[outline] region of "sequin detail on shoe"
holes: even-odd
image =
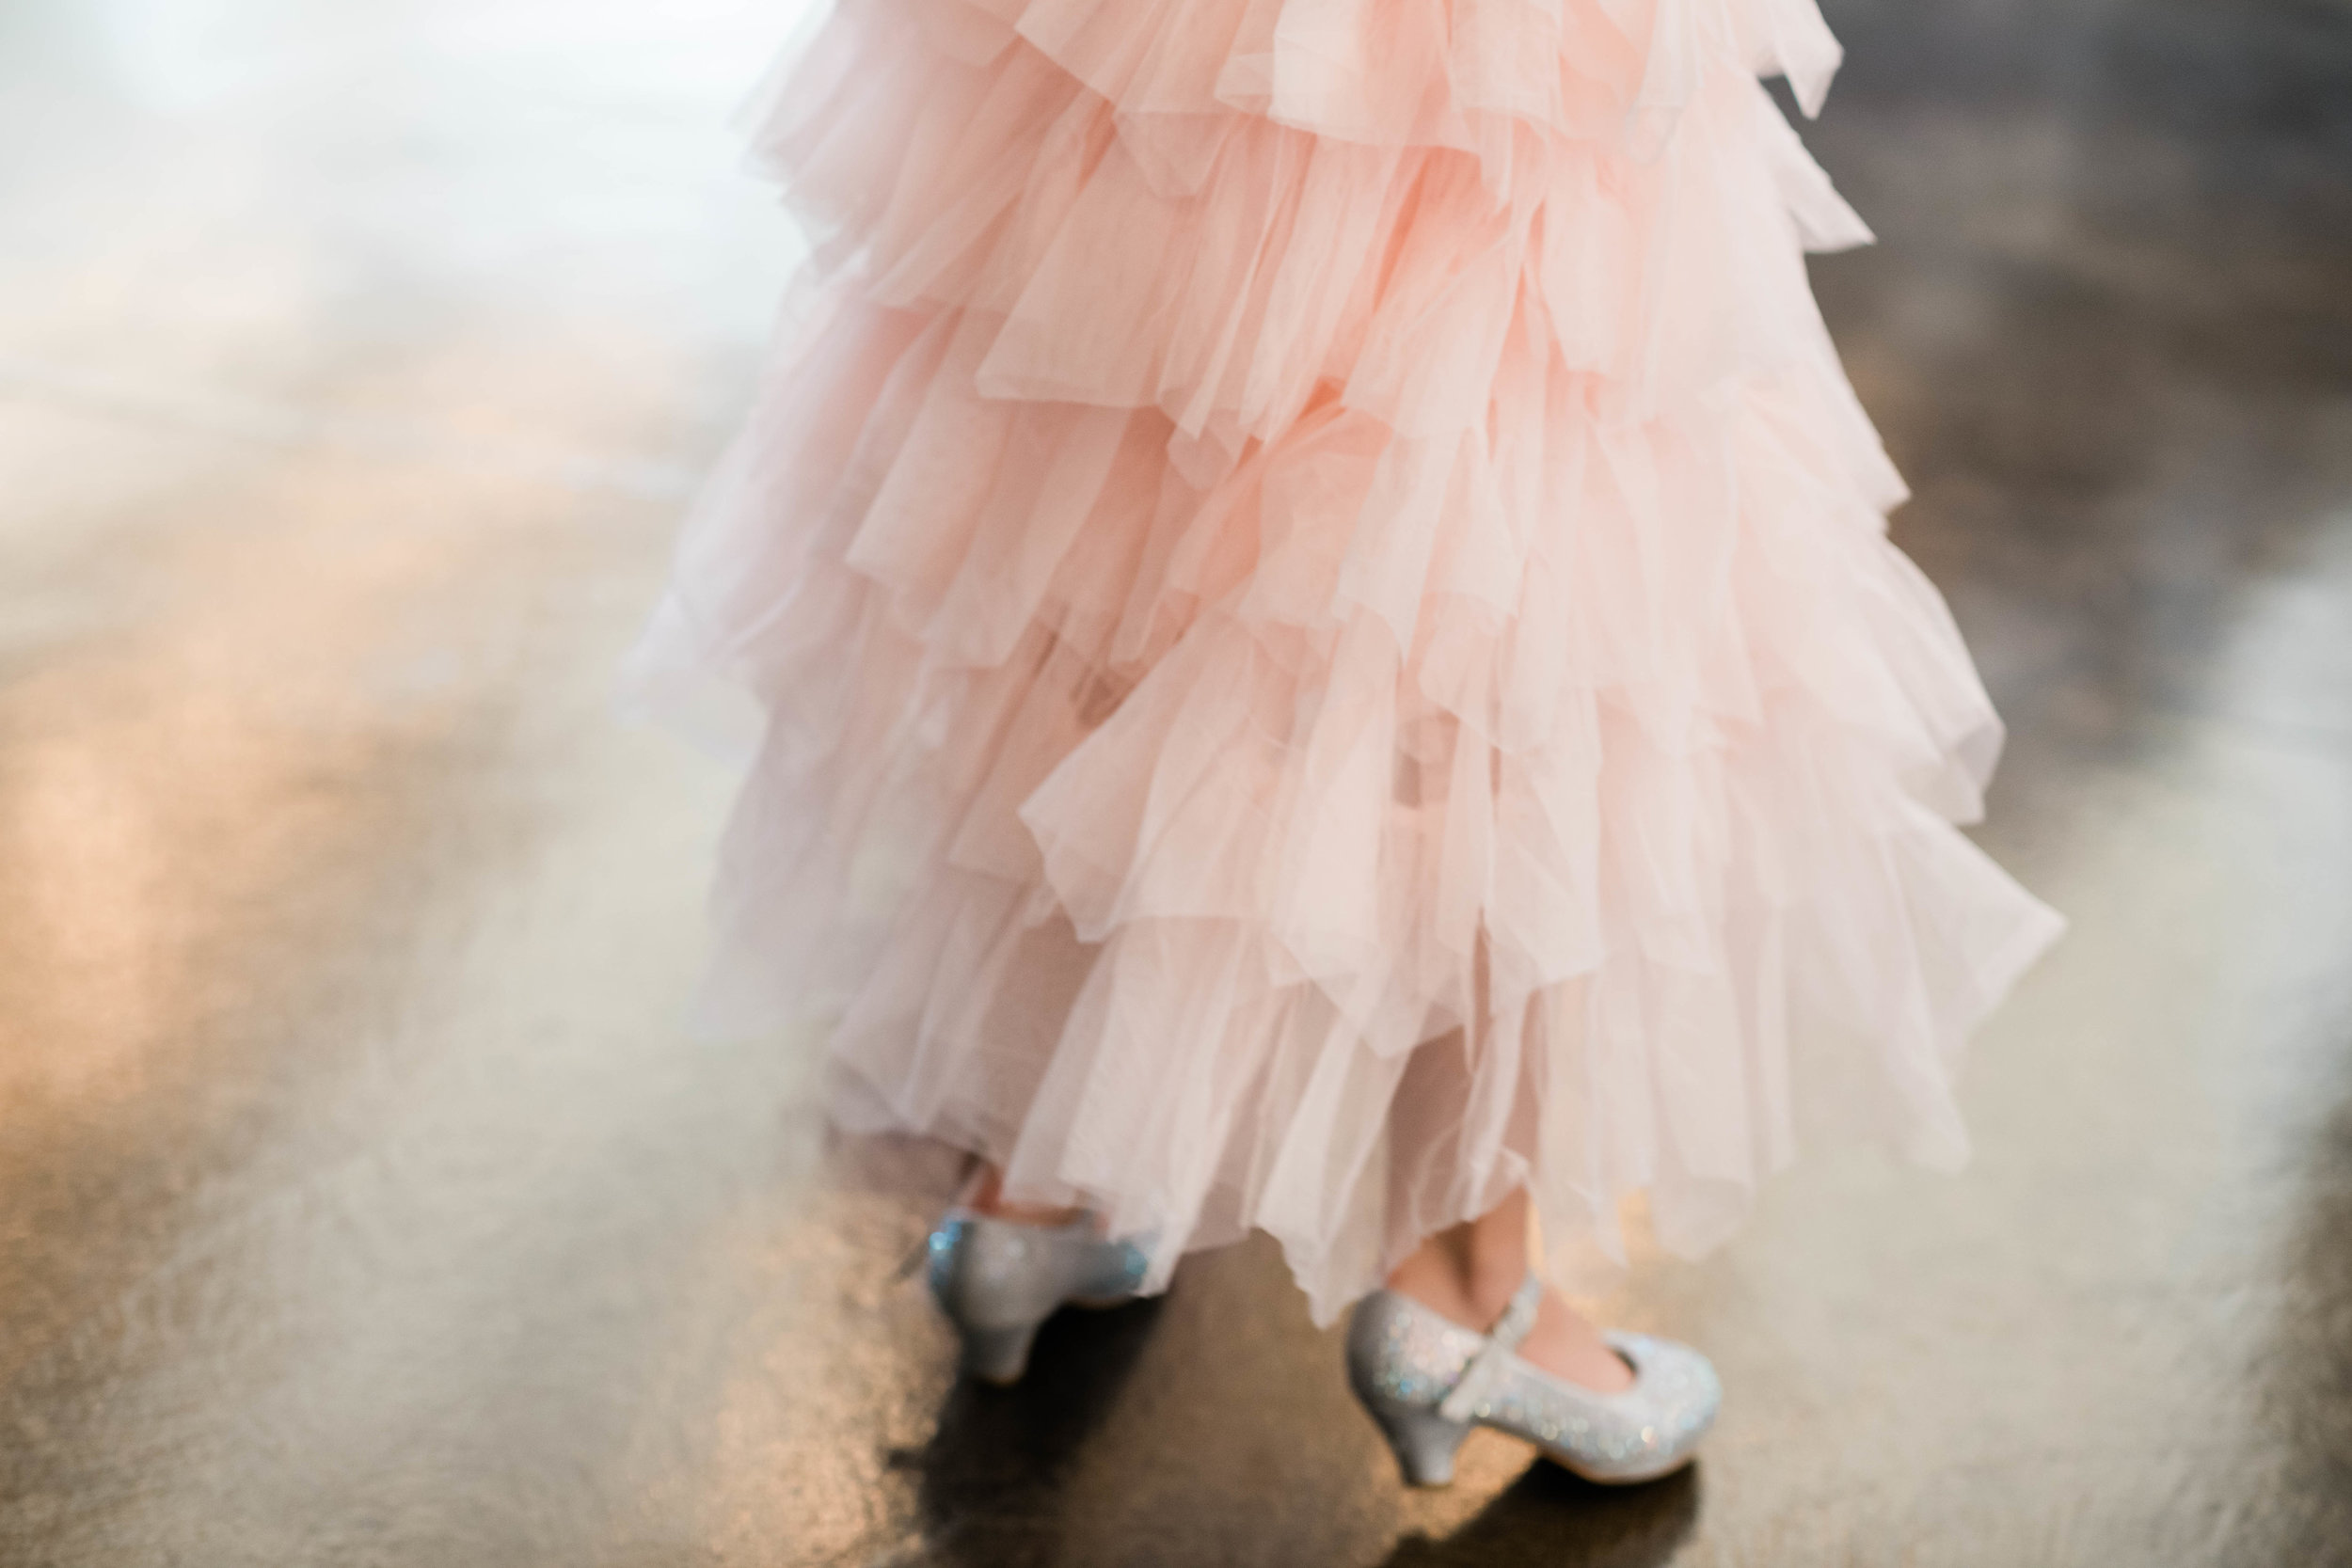
[[[1630,1482],[1661,1477],[1686,1463],[1720,1408],[1721,1384],[1708,1358],[1685,1344],[1647,1335],[1612,1332],[1605,1338],[1633,1368],[1636,1381],[1629,1389],[1608,1394],[1554,1377],[1515,1354],[1516,1331],[1481,1336],[1395,1292],[1378,1291],[1359,1306],[1348,1341],[1351,1384],[1395,1444],[1404,1426],[1397,1412],[1413,1411],[1424,1444],[1430,1421],[1456,1433],[1485,1424],[1538,1444],[1552,1460],[1595,1482]],[[1399,1448],[1409,1479],[1429,1466],[1426,1454],[1408,1455]]]
[[[978,1214],[959,1205],[948,1212],[928,1240],[928,1275],[930,1291],[963,1339],[965,1370],[994,1383],[1011,1382],[1025,1370],[1029,1340],[1040,1323],[1065,1304],[1113,1305],[1135,1297],[1145,1275],[1149,1255],[1132,1242],[1101,1238],[1089,1215],[1061,1226],[1041,1227]]]
[[[1372,1384],[1382,1394],[1409,1404],[1435,1406],[1454,1386],[1484,1342],[1484,1337],[1431,1312],[1383,1314],[1379,1322],[1380,1347]]]
[[[935,1297],[945,1298],[957,1254],[967,1227],[963,1217],[951,1215],[944,1220],[929,1236],[927,1242],[927,1280]]]

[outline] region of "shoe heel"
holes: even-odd
[[[1470,1423],[1449,1420],[1430,1409],[1377,1396],[1363,1399],[1364,1404],[1387,1438],[1406,1484],[1422,1487],[1445,1486],[1453,1481],[1456,1451],[1470,1431]]]
[[[1004,1326],[985,1327],[958,1323],[961,1343],[961,1368],[966,1376],[1002,1387],[1016,1383],[1023,1377],[1041,1322]]]

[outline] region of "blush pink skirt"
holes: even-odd
[[[1089,1205],[1151,1245],[1157,1287],[1185,1250],[1270,1231],[1326,1322],[1429,1232],[1531,1190],[1555,1259],[1625,1257],[1629,1197],[1660,1246],[1692,1256],[1721,1243],[1799,1145],[1861,1134],[1947,1167],[1968,1150],[1951,1085],[1965,1037],[2062,927],[1966,838],[2003,734],[1942,598],[1883,531],[1905,490],[1847,383],[1810,292],[1802,254],[1868,240],[1758,81],[1784,71],[1810,112],[1839,56],[1810,0],[840,0],[779,67],[760,106],[755,145],[814,243],[763,392],[689,522],[672,584],[626,672],[636,705],[692,723],[714,689],[750,694],[760,722],[720,863],[705,1022],[731,1031],[820,1024],[840,1123],[934,1137],[996,1161],[1015,1198]]]

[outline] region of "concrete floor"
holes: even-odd
[[[1024,1389],[955,1387],[946,1335],[901,1264],[930,1215],[866,1179],[878,1153],[825,1148],[793,1050],[690,1045],[677,1021],[699,955],[698,898],[729,780],[667,741],[608,721],[604,683],[656,587],[681,502],[743,400],[793,237],[735,166],[722,115],[788,25],[792,0],[18,0],[0,11],[0,1561],[9,1568],[675,1564],[2352,1564],[2352,12],[2338,0],[1845,0],[1830,8],[1851,62],[1811,141],[1884,242],[1816,269],[1857,383],[1919,494],[1897,531],[1950,596],[2015,733],[1985,841],[2075,927],[1979,1041],[1966,1087],[1981,1154],[1959,1180],[1836,1154],[1784,1180],[1739,1242],[1700,1267],[1648,1262],[1597,1311],[1707,1345],[1732,1392],[1700,1466],[1650,1489],[1597,1491],[1481,1433],[1451,1493],[1404,1493],[1269,1251],[1197,1258],[1164,1303],[1053,1324]]]

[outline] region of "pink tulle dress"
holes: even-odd
[[[1089,1205],[1152,1247],[1154,1288],[1186,1250],[1269,1231],[1326,1322],[1429,1233],[1530,1189],[1555,1260],[1625,1255],[1628,1198],[1668,1252],[1713,1247],[1802,1144],[1863,1133],[1936,1165],[1966,1155],[1951,1085],[1964,1037],[2061,926],[1966,838],[2003,734],[1940,595],[1885,536],[1883,514],[1906,494],[1844,376],[1810,293],[1802,253],[1868,240],[1758,80],[1785,72],[1809,113],[1840,56],[1811,0],[837,0],[764,90],[755,145],[815,242],[763,392],[689,521],[671,586],[627,668],[638,704],[695,723],[716,690],[750,693],[759,722],[721,856],[705,1020],[728,1030],[820,1022],[838,1122],[938,1138],[998,1163],[1016,1199]]]

